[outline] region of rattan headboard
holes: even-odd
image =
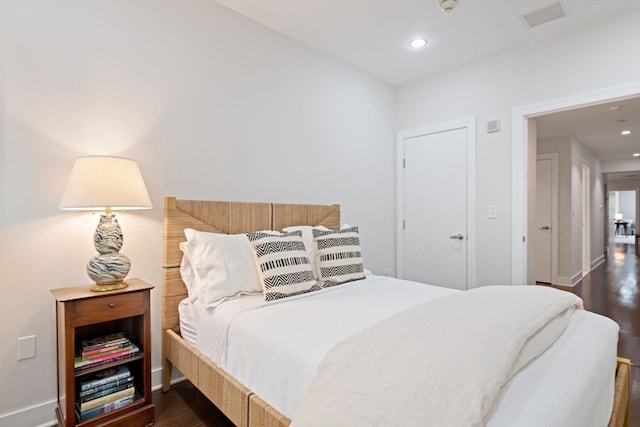
[[[203,231],[232,234],[261,230],[281,230],[285,227],[296,225],[323,225],[332,229],[340,228],[340,205],[318,205],[220,201],[180,200],[173,197],[165,197],[164,207],[162,300],[162,328],[179,332],[178,303],[187,296],[187,290],[180,274],[180,264],[183,256],[178,244],[185,241],[184,228],[192,228]]]

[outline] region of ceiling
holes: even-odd
[[[597,157],[603,161],[624,160],[632,159],[634,153],[640,153],[640,96],[628,100],[613,102],[550,114],[536,118],[538,138],[571,137],[582,144]],[[630,135],[620,135],[623,130],[631,131]]]
[[[389,84],[401,85],[545,38],[568,30],[640,7],[640,0],[559,0],[567,16],[530,28],[521,16],[553,4],[556,0],[458,0],[454,9],[448,13],[441,11],[436,0],[214,0],[219,3],[269,28],[326,54],[339,59]],[[428,39],[426,47],[420,50],[410,48],[409,43],[416,35]]]
[[[559,0],[565,16],[533,27],[528,26],[522,16],[554,4],[556,0],[458,0],[453,10],[447,13],[440,10],[437,0],[213,0],[271,29],[314,49],[343,61],[383,81],[395,86],[406,84],[466,64],[519,47],[562,32],[635,9],[640,9],[640,0]],[[616,103],[622,107],[616,111],[608,111],[608,104],[553,114],[538,118],[538,134],[543,137],[571,136],[584,144],[597,156],[603,160],[628,159],[635,152],[640,152],[640,99]],[[409,42],[416,36],[423,36],[429,43],[422,49],[416,50],[409,47]],[[619,131],[624,127],[632,131],[631,135],[622,138]]]

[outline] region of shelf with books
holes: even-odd
[[[89,400],[88,397],[117,387],[134,384],[134,378],[127,366],[122,365],[101,370],[90,376],[80,377],[76,387],[80,401],[84,399]]]
[[[92,419],[101,415],[109,414],[113,411],[123,408],[132,403],[135,399],[135,395],[130,395],[115,399],[99,406],[83,411],[79,409],[76,411],[76,415],[79,421],[88,421]]]
[[[143,352],[139,352],[134,355],[128,357],[120,358],[117,360],[112,360],[100,363],[90,366],[79,368],[75,368],[75,376],[79,377],[80,376],[100,371],[106,367],[111,367],[129,363],[135,361],[140,360],[145,358],[145,354]],[[75,366],[75,360],[74,363]]]
[[[82,340],[74,361],[74,368],[77,370],[82,370],[112,362],[130,358],[136,356],[140,351],[139,347],[126,336],[123,331],[121,333],[97,337],[87,340]],[[117,337],[117,339],[112,338]]]
[[[137,279],[131,279],[125,289],[99,294],[80,287],[57,289],[51,291],[56,299],[56,310],[58,337],[58,404],[56,414],[59,427],[147,426],[153,424],[154,408],[151,398],[151,350],[149,302],[150,291],[154,286]]]

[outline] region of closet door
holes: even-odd
[[[404,207],[404,216],[402,246],[401,251],[404,255],[403,265],[399,272],[400,277],[429,284],[464,290],[468,288],[469,216],[470,209],[468,189],[469,178],[468,127],[454,129],[404,138],[404,168],[403,181],[404,193],[400,202]]]

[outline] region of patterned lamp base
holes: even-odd
[[[90,289],[93,291],[108,291],[127,287],[127,283],[122,281],[130,271],[130,261],[127,256],[119,253],[123,243],[123,238],[122,231],[114,215],[112,214],[101,215],[100,221],[94,234],[94,246],[99,254],[90,259],[87,265],[87,272],[89,276],[97,285]]]

